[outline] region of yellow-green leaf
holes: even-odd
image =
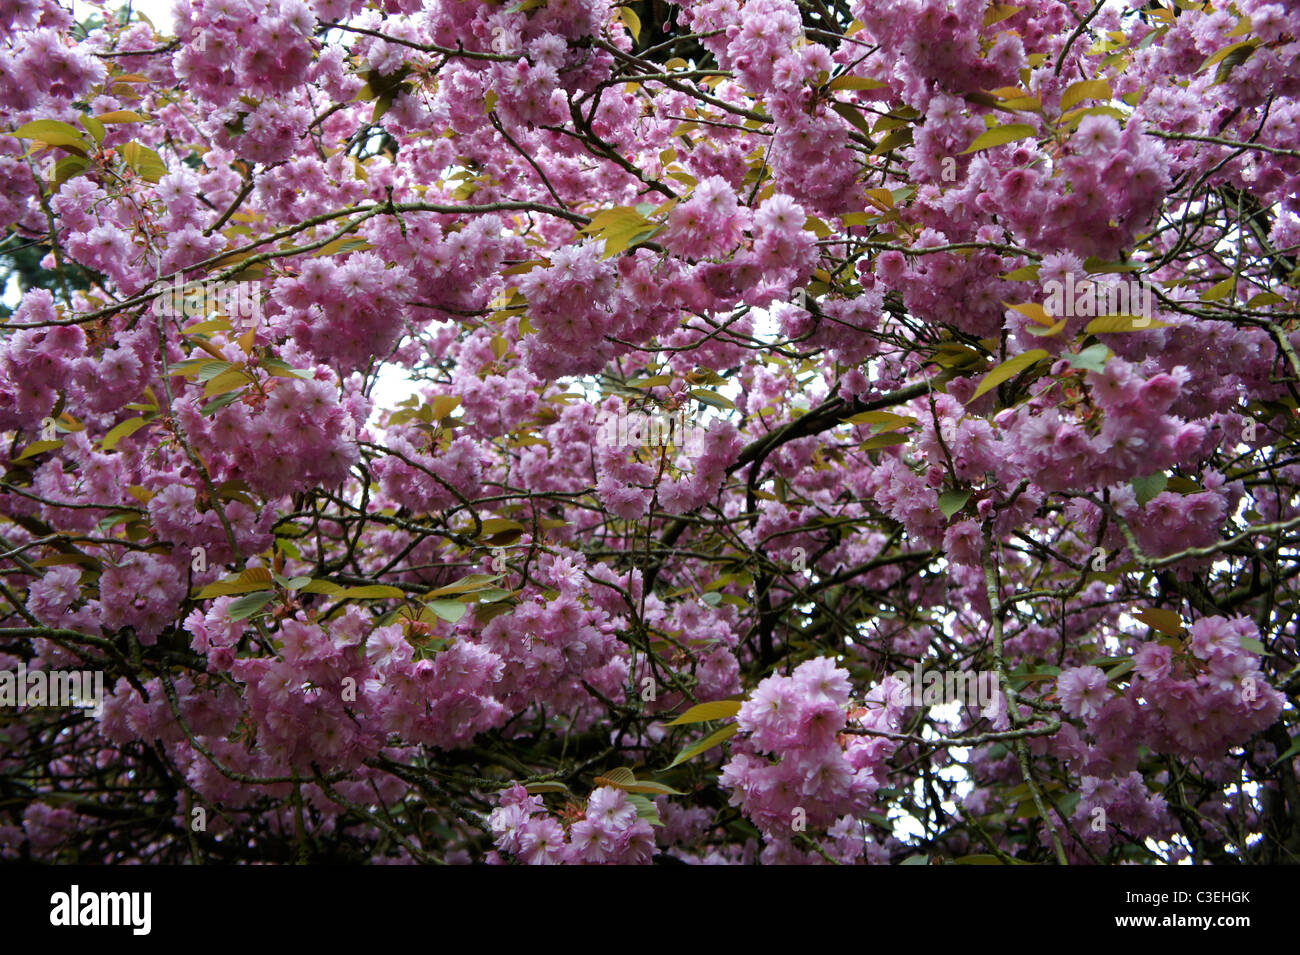
[[[130,168],[143,178],[151,182],[157,183],[167,172],[167,168],[160,157],[153,149],[131,140],[119,149],[123,159]]]
[[[993,127],[979,136],[962,154],[966,154],[1006,144],[1019,139],[1035,136],[1036,132],[1035,127],[1025,124],[1008,124]]]
[[[458,622],[468,610],[468,604],[459,601],[449,600],[433,600],[428,602],[427,606],[430,611],[438,617],[452,623]]]
[[[11,134],[18,138],[38,141],[53,146],[73,147],[83,151],[88,150],[90,146],[79,131],[68,123],[52,120],[37,120],[24,124]]]
[[[490,584],[500,579],[502,575],[473,574],[463,578],[452,584],[437,589],[428,593],[425,597],[439,597],[466,593],[484,589]]]
[[[1201,297],[1203,301],[1218,301],[1229,297],[1233,292],[1235,288],[1237,279],[1235,275],[1230,275],[1217,283],[1211,288],[1203,293]]]
[[[105,436],[102,442],[102,449],[111,450],[124,438],[133,434],[147,423],[143,417],[136,417],[120,423],[110,430]]]
[[[510,532],[521,532],[525,529],[525,525],[517,521],[506,518],[490,518],[481,521],[481,525],[479,533],[479,537],[487,537]]]
[[[995,3],[990,5],[985,14],[984,24],[985,28],[1003,20],[1010,18],[1024,9],[1024,7],[998,3]]]
[[[302,592],[307,593],[330,595],[338,594],[343,588],[338,585],[326,580],[318,579],[313,579],[312,581],[301,588]]]
[[[1133,614],[1140,620],[1152,629],[1167,635],[1177,637],[1181,636],[1184,629],[1182,620],[1179,614],[1171,610],[1156,608],[1148,608]]]
[[[620,7],[618,17],[624,22],[632,36],[634,41],[639,41],[639,35],[641,28],[641,22],[637,14],[630,7]]]
[[[1058,334],[1065,329],[1068,319],[1063,317],[1049,327],[1043,327],[1039,325],[1026,325],[1023,330],[1035,337],[1052,337]]]
[[[460,396],[446,395],[442,395],[435,398],[431,403],[431,409],[434,420],[442,420],[449,416],[461,402]]]
[[[833,78],[828,85],[829,90],[874,90],[888,87],[887,83],[869,78],[850,75],[843,75]]]
[[[1114,333],[1142,331],[1159,328],[1169,327],[1169,324],[1146,316],[1127,314],[1118,314],[1098,317],[1089,322],[1084,331],[1089,334]]]
[[[876,450],[881,448],[908,443],[908,438],[903,434],[891,431],[869,438],[858,446],[859,450],[866,451]]]
[[[854,415],[845,421],[850,424],[862,424],[879,425],[892,430],[902,427],[916,424],[917,419],[915,417],[899,415],[894,413],[881,411],[868,411]]]
[[[691,707],[675,719],[665,725],[669,726],[690,724],[732,717],[739,713],[742,705],[741,701],[731,700],[721,700],[698,704]]]
[[[211,397],[227,393],[250,383],[248,375],[238,367],[232,367],[225,370],[207,382],[204,392],[205,397]]]
[[[1008,380],[1045,358],[1049,357],[1049,353],[1042,349],[1034,349],[1015,356],[1002,363],[986,374],[970,399],[972,401],[996,387],[1003,382]]]
[[[738,733],[739,727],[738,723],[729,723],[703,739],[683,749],[668,767],[670,769],[714,747]]]
[[[398,588],[386,585],[370,585],[345,588],[337,592],[336,596],[342,599],[371,599],[400,598],[405,596],[405,592]]]
[[[1019,312],[1042,326],[1051,327],[1057,317],[1050,314],[1043,305],[1031,302],[1019,304],[1002,303],[1008,307]]]
[[[42,453],[60,448],[64,445],[62,440],[44,440],[34,442],[26,447],[23,452],[13,459],[16,461],[25,459]]]
[[[725,410],[730,410],[735,408],[734,403],[729,399],[715,391],[707,389],[692,389],[689,394],[697,400],[703,403]]]
[[[79,119],[83,126],[90,134],[96,143],[101,143],[105,137],[106,133],[102,123],[95,118],[90,116],[83,116]]]
[[[656,228],[656,224],[631,207],[616,207],[596,214],[588,225],[581,230],[588,235],[604,241],[605,250],[603,257],[609,258],[622,252],[630,246],[633,239]]]
[[[561,792],[571,792],[565,784],[558,782],[545,782],[543,783],[530,783],[525,786],[525,790],[530,794],[537,794]]]
[[[140,122],[144,122],[146,117],[137,112],[128,110],[118,110],[104,113],[95,117],[100,123],[107,124]]]
[[[1059,108],[1064,112],[1085,99],[1109,100],[1112,96],[1112,90],[1109,83],[1105,80],[1082,80],[1071,84],[1062,95]]]
[[[225,580],[212,583],[201,589],[194,599],[209,599],[222,596],[229,596],[267,590],[271,589],[272,584],[269,578],[266,582],[256,581],[242,581],[237,578],[232,580]]]
[[[884,137],[872,151],[873,156],[883,155],[891,151],[911,144],[913,140],[913,132],[910,126],[894,130]]]
[[[684,795],[681,792],[665,785],[645,780],[637,780],[633,772],[626,767],[619,767],[595,778],[594,782],[599,786],[610,786],[622,789],[629,792],[669,795]]]
[[[1040,266],[1036,265],[1028,265],[1012,271],[1000,276],[1003,280],[1020,282],[1025,281],[1035,281],[1038,279]]]
[[[617,767],[594,779],[598,785],[605,785],[620,786],[635,782],[636,780],[634,773],[629,769],[625,767]]]
[[[871,127],[860,110],[850,104],[842,102],[833,102],[830,106],[834,111],[864,134],[869,137],[871,133]]]

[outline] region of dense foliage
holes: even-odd
[[[0,857],[60,861],[682,862],[1295,862],[1300,856],[1297,627],[1300,170],[1300,3],[910,0],[693,0],[613,6],[602,0],[198,0],[176,4],[173,34],[124,9],[78,21],[54,0],[0,2],[0,248],[11,310],[0,334],[0,670],[105,672],[102,714],[57,707],[0,710]],[[990,673],[992,699],[950,691]],[[921,673],[941,676],[949,692],[920,694]]]

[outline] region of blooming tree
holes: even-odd
[[[1300,2],[1022,0],[637,0],[197,0],[177,3],[169,30],[107,6],[83,22],[54,0],[0,3],[0,213],[8,288],[0,346],[0,671],[102,670],[108,690],[96,713],[46,706],[0,709],[0,856],[34,860],[624,863],[1295,862],[1300,851],[1297,615],[1300,172]],[[920,674],[992,677],[992,699],[921,691]]]

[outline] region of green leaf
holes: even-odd
[[[247,373],[239,366],[234,366],[220,373],[207,382],[204,391],[204,396],[210,398],[238,389],[250,384],[250,379]]]
[[[631,793],[641,793],[659,795],[685,795],[684,792],[674,789],[664,784],[647,780],[637,780],[636,782],[620,787]]]
[[[1071,367],[1083,369],[1100,373],[1104,371],[1105,364],[1111,354],[1110,350],[1103,344],[1097,343],[1090,346],[1079,353],[1065,356]]]
[[[1300,737],[1297,737],[1292,746],[1270,765],[1270,769],[1277,765],[1290,759],[1300,754]]]
[[[1052,326],[1057,316],[1050,314],[1043,305],[1037,303],[1029,302],[1018,304],[1004,303],[1010,308],[1017,311],[1041,325],[1048,327]]]
[[[480,521],[479,539],[492,539],[492,543],[510,543],[521,535],[526,528],[522,523],[508,518],[490,518]],[[504,538],[497,541],[496,538]]]
[[[90,168],[92,163],[86,158],[79,155],[70,155],[60,158],[55,164],[49,186],[51,192],[57,192],[63,183]]]
[[[1061,112],[1068,110],[1085,99],[1109,100],[1112,96],[1112,91],[1109,83],[1105,80],[1082,80],[1071,84],[1062,95],[1060,103]]]
[[[1024,6],[1015,6],[1007,4],[992,3],[986,13],[983,26],[987,27],[1010,17],[1023,10]]]
[[[538,794],[562,792],[565,793],[571,792],[564,783],[558,782],[544,782],[542,783],[530,783],[525,786],[525,790],[530,794]]]
[[[82,116],[79,120],[92,137],[97,144],[102,142],[106,134],[103,124],[96,118],[89,116]]]
[[[1240,644],[1242,648],[1258,655],[1267,655],[1267,650],[1262,641],[1256,638],[1244,636],[1240,638]]]
[[[1194,481],[1188,478],[1181,476],[1174,476],[1169,479],[1166,489],[1181,494],[1190,494],[1201,493],[1206,489]]]
[[[201,414],[208,417],[217,411],[231,404],[240,398],[240,392],[236,391],[232,391],[224,395],[205,405],[201,409]]]
[[[1049,353],[1042,349],[1033,349],[1011,358],[1000,364],[985,375],[980,384],[970,399],[972,401],[1029,368],[1041,360],[1049,357]]]
[[[739,725],[735,723],[729,723],[718,730],[710,734],[703,739],[683,749],[668,767],[670,769],[718,745],[736,734],[739,730]]]
[[[194,599],[211,599],[217,597],[251,593],[255,591],[267,591],[271,589],[271,582],[241,580],[237,578],[215,582],[206,586],[195,595]]]
[[[871,137],[871,127],[861,111],[849,103],[839,102],[832,102],[830,107],[838,114],[866,136]]]
[[[1139,506],[1144,506],[1156,496],[1166,489],[1168,478],[1164,473],[1157,473],[1146,477],[1136,478],[1131,481]]]
[[[1026,124],[1008,124],[993,127],[979,136],[962,154],[966,154],[1006,144],[1021,139],[1034,136],[1038,133],[1034,127]]]
[[[282,377],[296,377],[309,380],[314,378],[314,372],[308,369],[300,369],[294,368],[280,358],[268,358],[261,361],[261,366],[269,371],[273,376]]]
[[[951,864],[956,865],[1003,865],[1004,863],[997,856],[990,854],[973,854],[953,859]]]
[[[626,386],[630,388],[643,389],[669,385],[672,380],[672,376],[668,374],[660,374],[643,378],[631,379],[625,382]]]
[[[721,700],[698,704],[691,707],[672,721],[664,725],[670,726],[691,724],[732,717],[739,713],[742,705],[742,701],[730,700]]]
[[[1144,331],[1159,328],[1170,327],[1168,323],[1146,316],[1127,314],[1115,314],[1096,318],[1089,322],[1085,329],[1085,333],[1090,334],[1115,333]]]
[[[198,367],[196,378],[201,382],[207,382],[218,376],[226,370],[232,367],[231,362],[219,361],[212,361],[204,363]]]
[[[635,237],[655,229],[659,225],[645,217],[634,208],[626,207],[616,207],[596,214],[588,225],[581,230],[585,234],[604,241],[605,250],[602,258],[610,258],[629,248]]]
[[[63,440],[43,440],[34,442],[26,447],[23,452],[12,460],[16,461],[22,460],[49,451],[63,447]]]
[[[129,110],[118,110],[104,113],[94,117],[99,123],[106,124],[143,122],[148,118],[137,112]]]
[[[945,517],[949,519],[956,513],[962,509],[973,493],[969,490],[953,490],[941,494],[938,499],[938,505]]]
[[[859,445],[859,450],[868,451],[908,443],[908,437],[903,434],[891,431],[874,436],[866,440]]]
[[[227,609],[227,615],[232,620],[240,620],[248,618],[262,609],[274,598],[274,592],[261,592],[259,593],[252,593],[231,602]]]
[[[344,588],[329,581],[321,579],[312,579],[311,582],[305,585],[301,588],[303,593],[311,593],[327,595],[333,595],[338,593]]]
[[[638,817],[645,820],[652,826],[664,827],[656,805],[647,796],[636,794],[630,794],[628,799],[637,809]]]
[[[871,156],[877,156],[882,155],[911,144],[913,140],[913,131],[910,126],[898,129],[887,134],[872,151]]]
[[[1066,326],[1068,318],[1062,318],[1048,327],[1044,327],[1038,324],[1032,324],[1023,326],[1023,330],[1034,337],[1051,337],[1056,335],[1063,331]]]
[[[1182,637],[1184,630],[1183,622],[1179,614],[1172,610],[1157,608],[1146,608],[1135,613],[1135,617],[1157,632],[1174,637]]]
[[[868,411],[857,414],[845,419],[846,423],[857,425],[863,424],[880,425],[882,430],[891,430],[916,424],[917,418],[910,416],[904,416],[889,412],[877,411]]]
[[[468,605],[464,602],[452,600],[433,600],[427,602],[426,606],[438,617],[451,623],[456,623],[464,616],[468,609]]]
[[[37,120],[25,124],[14,131],[12,135],[18,138],[38,141],[53,146],[61,146],[86,151],[90,150],[90,145],[76,128],[66,123],[53,120]]]
[[[629,7],[624,6],[619,9],[618,18],[624,22],[632,36],[634,41],[639,41],[639,36],[641,29],[641,21],[635,12]]]
[[[626,767],[618,767],[595,778],[595,783],[599,786],[610,786],[622,789],[630,793],[651,793],[659,795],[685,795],[681,792],[663,784],[645,780],[637,780],[632,770]]]
[[[889,84],[878,80],[850,75],[842,75],[836,77],[829,82],[827,88],[831,90],[873,90],[887,88]]]
[[[160,156],[152,149],[137,142],[131,141],[122,146],[119,151],[127,165],[139,175],[148,181],[157,183],[168,171]]]
[[[143,417],[136,417],[120,423],[111,429],[104,437],[102,443],[103,450],[111,450],[123,439],[133,434],[147,423]]]
[[[905,859],[899,864],[904,865],[929,865],[929,859],[927,855],[923,854],[916,854]]]
[[[731,400],[720,394],[714,391],[706,389],[694,389],[689,392],[692,397],[701,402],[724,410],[731,410],[735,408],[734,404]]]
[[[486,589],[491,584],[501,579],[502,575],[474,574],[460,579],[454,583],[429,592],[425,597],[439,597],[466,593]]]
[[[374,599],[401,598],[406,596],[405,592],[398,588],[385,585],[370,585],[345,588],[337,592],[336,596],[342,599]]]

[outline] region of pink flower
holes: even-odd
[[[1099,713],[1102,705],[1110,694],[1105,674],[1101,669],[1095,666],[1085,666],[1063,670],[1056,681],[1058,695],[1065,712],[1072,716],[1087,719]]]
[[[519,839],[518,855],[526,863],[532,865],[546,865],[561,864],[564,860],[568,848],[563,828],[558,821],[546,816],[531,817],[522,824]]]

